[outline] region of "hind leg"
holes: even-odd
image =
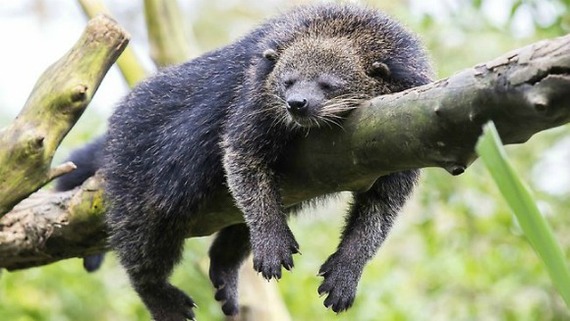
[[[116,251],[131,280],[133,286],[149,310],[154,320],[159,321],[179,321],[194,320],[194,314],[192,310],[195,306],[193,300],[180,290],[170,284],[168,280],[175,264],[180,260],[188,225],[185,219],[163,213],[153,213],[145,217],[136,216],[131,213],[114,210],[110,216],[108,225],[111,229],[110,238],[111,245]]]
[[[210,265],[209,274],[211,281],[216,289],[215,299],[222,302],[222,311],[227,315],[235,315],[239,313],[238,298],[238,284],[239,270],[243,262],[248,256],[251,250],[249,239],[249,230],[245,224],[237,224],[223,229],[218,233],[209,251],[210,259]]]

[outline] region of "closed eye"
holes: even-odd
[[[288,88],[295,84],[296,80],[297,79],[292,78],[288,78],[283,81],[283,85],[284,83],[285,88]]]
[[[327,82],[319,81],[321,82],[318,82],[319,87],[324,91],[331,91],[335,89],[333,85]]]
[[[318,85],[321,89],[322,90],[326,92],[333,92],[338,90],[346,86],[346,81],[343,80],[335,76],[327,75],[321,75],[317,81]]]

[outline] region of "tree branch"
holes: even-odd
[[[0,205],[0,217],[20,201],[46,184],[55,177],[73,169],[73,166],[58,167],[52,170],[50,168],[51,161],[58,145],[81,115],[94,94],[107,71],[128,43],[129,37],[126,32],[111,19],[105,16],[98,16],[90,21],[81,37],[68,53],[48,68],[38,80],[31,94],[19,115],[9,126],[0,132]]]
[[[426,167],[443,167],[454,175],[462,173],[476,158],[474,147],[483,123],[493,119],[505,144],[522,143],[537,132],[570,122],[570,36],[534,44],[507,54],[495,60],[461,72],[449,78],[399,93],[377,97],[353,112],[343,124],[343,128],[325,128],[313,131],[293,144],[282,164],[285,169],[283,191],[284,200],[287,206],[318,195],[345,190],[365,190],[379,176],[406,169]],[[103,212],[99,181],[95,177],[80,188],[66,193],[45,193],[39,205],[24,203],[0,221],[0,265],[9,269],[15,269],[44,264],[69,257],[85,255],[102,248],[104,236],[101,216]],[[189,236],[208,235],[223,227],[242,221],[242,216],[235,207],[228,191],[221,187],[212,198],[195,216],[189,227]],[[47,216],[57,223],[41,225],[35,217],[33,227],[42,237],[29,242],[30,255],[25,256],[10,250],[24,248],[16,243],[14,235],[22,232],[20,239],[25,239],[27,231],[14,216]],[[91,230],[86,232],[76,226],[88,226]],[[40,207],[45,211],[40,215]],[[71,199],[82,201],[75,203]]]
[[[64,192],[56,193],[41,191],[32,195],[18,205],[9,213],[0,220],[0,256],[1,266],[10,269],[16,269],[47,264],[66,257],[79,257],[104,251],[106,234],[102,224],[103,210],[103,190],[100,186],[100,180],[92,178],[84,183],[80,189]]]
[[[132,88],[139,82],[145,78],[147,74],[142,64],[135,54],[133,49],[130,46],[125,48],[117,60],[117,64],[128,86]],[[77,0],[86,16],[90,19],[92,19],[98,15],[103,14],[111,17],[112,15],[103,2],[99,0]]]

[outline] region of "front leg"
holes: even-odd
[[[323,304],[327,307],[331,307],[333,311],[340,312],[351,307],[355,297],[356,289],[365,265],[374,255],[386,237],[398,212],[410,194],[420,172],[416,170],[396,173],[379,178],[370,189],[364,193],[354,194],[354,201],[351,207],[338,249],[335,253],[331,255],[321,267],[319,273],[325,279],[318,289],[319,295],[329,293]]]
[[[228,185],[237,204],[243,213],[245,221],[250,233],[251,248],[253,253],[254,269],[262,274],[265,279],[281,278],[281,266],[289,270],[293,267],[292,254],[298,253],[298,245],[286,222],[286,217],[282,209],[281,196],[278,190],[275,174],[264,161],[253,155],[242,153],[227,146],[224,158],[224,165],[226,172]]]

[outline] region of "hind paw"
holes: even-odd
[[[138,290],[139,294],[149,310],[154,320],[159,321],[180,321],[195,320],[195,316],[193,310],[196,306],[193,300],[183,292],[177,288],[169,284],[165,284],[163,285],[146,286],[142,289]]]
[[[234,268],[222,267],[211,264],[209,273],[210,279],[216,290],[215,295],[216,300],[222,303],[222,310],[224,314],[229,316],[238,314],[239,310],[238,299],[238,272],[239,268]]]
[[[325,277],[317,292],[321,295],[328,294],[324,302],[325,307],[330,308],[335,312],[341,312],[350,308],[353,304],[359,279],[361,275],[362,269],[349,260],[345,260],[342,256],[335,253],[329,257],[325,263],[321,267],[319,271],[319,275]]]

